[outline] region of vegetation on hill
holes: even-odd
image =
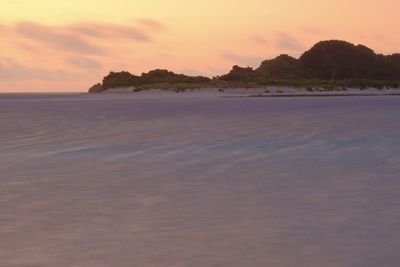
[[[123,72],[110,72],[110,74],[103,78],[103,80],[102,85],[104,89],[116,88],[121,87],[128,87],[137,85],[139,81],[139,77],[125,71],[121,71]]]
[[[253,68],[249,67],[243,68],[239,66],[235,65],[229,73],[221,76],[218,78],[223,81],[242,81],[240,82],[247,81],[253,81],[257,79],[257,75],[254,71]]]
[[[275,79],[302,79],[311,77],[307,72],[302,62],[288,55],[283,54],[274,59],[266,60],[261,63],[260,67],[255,70],[255,73],[260,77]]]
[[[310,74],[314,77],[320,79],[340,80],[353,79],[378,80],[395,80],[400,78],[400,74],[396,68],[396,57],[377,54],[371,49],[362,45],[356,45],[343,41],[334,41],[326,41],[317,43],[315,46],[301,56],[299,60],[304,64]]]
[[[111,72],[103,78],[102,84],[97,84],[91,87],[89,90],[90,93],[95,93],[104,91],[109,89],[129,87],[134,87],[139,89],[145,88],[149,85],[164,85],[169,86],[179,84],[189,85],[192,84],[198,84],[210,82],[211,80],[210,78],[199,76],[189,76],[182,74],[176,74],[167,70],[157,69],[151,71],[147,73],[143,73],[141,76],[137,76],[125,71],[119,72]]]
[[[387,55],[377,54],[371,49],[363,45],[355,45],[345,41],[331,40],[319,42],[297,59],[287,55],[281,55],[273,59],[263,61],[259,67],[255,69],[248,67],[233,66],[232,70],[228,73],[211,79],[206,77],[200,76],[195,77],[182,74],[176,74],[168,70],[156,69],[138,76],[125,71],[121,72],[112,72],[104,78],[102,84],[95,85],[88,91],[99,92],[113,88],[128,87],[133,87],[139,90],[150,88],[173,89],[179,89],[205,87],[228,87],[251,86],[280,85],[288,86],[333,88],[342,87],[357,87],[361,88],[370,87],[382,88],[387,87],[400,87],[400,54]]]
[[[151,71],[147,73],[143,73],[140,78],[139,81],[140,84],[144,84],[165,83],[195,83],[208,82],[212,79],[206,77],[198,76],[192,77],[194,76],[189,76],[182,74],[176,74],[167,70],[157,69]]]

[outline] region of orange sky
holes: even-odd
[[[162,0],[135,1],[129,0],[102,0],[92,1],[70,0],[66,1],[42,0],[2,0],[0,12],[0,92],[55,91],[85,91],[110,71],[128,70],[136,74],[156,68],[167,68],[176,72],[211,76],[226,73],[234,64],[256,67],[262,60],[286,53],[296,57],[317,41],[328,39],[342,39],[367,45],[380,53],[400,52],[400,20],[398,13],[400,2],[393,0],[370,1],[354,0],[319,1],[315,0],[249,0],[245,1],[229,0],[204,0],[200,1]]]

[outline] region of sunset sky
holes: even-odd
[[[42,0],[1,0],[0,17],[0,92],[53,91],[85,91],[110,71],[126,70],[138,74],[156,68],[166,68],[176,72],[211,76],[226,73],[234,64],[257,67],[262,60],[286,53],[297,57],[306,49],[319,40],[332,39],[342,39],[367,45],[380,53],[400,52],[400,2],[396,0],[340,0],[332,1],[310,0],[249,0],[245,1],[227,0],[204,0],[200,1],[180,0],[149,0],[143,1],[121,0],[101,0],[93,1],[71,0],[66,1]]]

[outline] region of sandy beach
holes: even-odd
[[[382,89],[370,88],[361,89],[355,88],[344,88],[329,90],[318,88],[300,88],[276,86],[269,86],[271,87],[239,88],[204,88],[180,90],[176,90],[172,89],[168,90],[152,89],[148,90],[136,91],[134,87],[110,89],[101,93],[102,94],[132,94],[136,96],[163,96],[165,97],[178,95],[192,97],[200,96],[234,97],[252,97],[261,96],[266,97],[305,96],[359,96],[400,95],[400,88],[386,88]]]

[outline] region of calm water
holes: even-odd
[[[0,267],[200,267],[207,266],[232,267],[400,267],[400,97],[266,98],[219,98],[215,97],[135,98],[130,96],[40,95],[2,95],[0,99]]]

